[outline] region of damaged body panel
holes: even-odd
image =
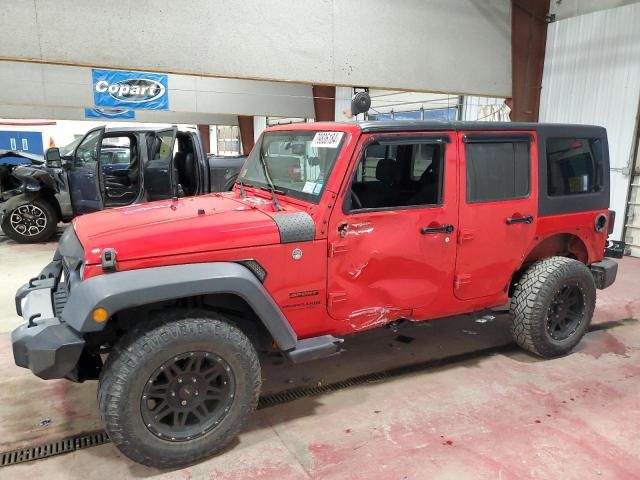
[[[0,203],[1,203],[20,193],[21,180],[13,175],[14,171],[22,166],[32,165],[35,166],[41,165],[45,162],[41,156],[19,151],[0,149]]]
[[[347,178],[357,177],[362,169],[364,174],[359,201],[365,204],[353,204],[348,197],[342,207],[334,210],[329,223],[328,298],[328,311],[332,318],[346,322],[357,330],[372,328],[403,318],[414,320],[414,312],[426,309],[447,293],[453,280],[456,248],[455,232],[438,232],[424,234],[421,229],[456,223],[457,213],[457,168],[455,150],[449,149],[443,159],[447,173],[445,190],[442,202],[427,208],[410,208],[399,210],[395,208],[367,208],[367,189],[372,182],[366,176],[372,169],[361,164],[371,160],[361,156],[358,163],[353,164],[347,174]],[[385,172],[377,168],[377,176],[384,178]]]

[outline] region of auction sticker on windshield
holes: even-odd
[[[311,144],[312,147],[321,148],[337,148],[339,145],[343,135],[343,132],[317,132],[314,137]]]

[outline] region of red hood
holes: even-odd
[[[276,224],[266,210],[271,207],[270,202],[254,197],[243,200],[231,198],[234,194],[212,194],[203,196],[184,198],[176,201],[166,200],[101,211],[76,218],[73,223],[79,239],[85,250],[86,259],[89,264],[101,263],[100,255],[104,248],[115,248],[119,261],[152,257],[272,244],[280,243],[279,232]],[[289,211],[296,209],[289,207]]]

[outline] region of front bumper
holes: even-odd
[[[15,299],[17,313],[27,320],[12,332],[12,343],[15,365],[29,369],[37,376],[44,379],[64,378],[70,375],[77,365],[85,345],[85,341],[78,332],[59,319],[58,313],[60,308],[56,301],[60,296],[59,280],[61,276],[55,260],[41,272],[40,276],[32,279],[18,290]]]

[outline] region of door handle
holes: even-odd
[[[533,222],[534,218],[533,216],[529,215],[525,216],[515,217],[509,217],[505,220],[507,225],[520,224],[527,223],[525,224],[530,224]]]
[[[432,227],[422,227],[421,229],[421,233],[424,234],[435,234],[442,233],[451,234],[454,230],[454,226],[450,224],[440,225],[442,226]]]

